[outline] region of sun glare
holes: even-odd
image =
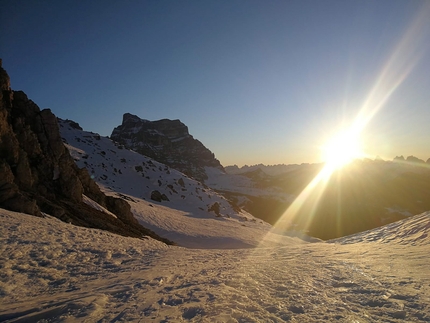
[[[360,139],[359,134],[357,134],[353,131],[346,131],[339,133],[333,137],[322,147],[322,151],[323,159],[329,169],[333,171],[342,167],[348,164],[354,160],[363,157],[364,153],[363,153]]]
[[[306,232],[314,220],[318,208],[333,174],[336,170],[350,163],[355,159],[366,157],[363,149],[364,131],[369,123],[375,116],[387,103],[397,89],[401,86],[420,59],[423,52],[423,36],[427,35],[428,30],[427,25],[430,12],[430,6],[427,2],[407,30],[397,45],[393,49],[375,79],[375,83],[365,98],[357,115],[350,126],[339,132],[324,144],[321,148],[321,156],[325,164],[320,171],[296,197],[273,227],[273,232],[286,232],[293,228]]]

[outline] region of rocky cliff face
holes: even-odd
[[[166,119],[155,121],[150,121],[142,119],[132,114],[124,114],[122,124],[114,129],[110,138],[122,144],[127,148],[132,149],[180,171],[200,181],[204,181],[207,177],[204,167],[206,166],[224,169],[219,161],[215,158],[214,154],[199,141],[195,139],[189,134],[187,126],[183,124],[180,120],[172,120]]]
[[[9,75],[1,66],[0,59],[0,207],[10,210],[43,217],[43,212],[54,216],[62,220],[78,225],[103,229],[126,236],[141,237],[145,235],[157,236],[142,226],[134,218],[127,203],[120,199],[105,196],[91,178],[86,170],[78,168],[62,141],[56,116],[48,109],[42,110],[21,91],[11,91]],[[117,219],[91,207],[83,202],[83,193],[117,215]]]

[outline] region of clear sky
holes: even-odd
[[[84,129],[108,136],[122,121],[122,114],[129,112],[147,120],[179,119],[187,125],[191,134],[209,148],[224,165],[296,163],[321,161],[320,146],[340,127],[349,125],[358,114],[371,115],[363,128],[362,137],[364,149],[370,155],[391,159],[397,155],[414,155],[425,160],[430,157],[430,1],[385,0],[293,1],[234,0],[160,1],[102,1],[52,0],[38,1],[2,0],[0,14],[0,56],[10,76],[13,90],[23,90],[41,109],[50,108],[59,118],[76,120]]]

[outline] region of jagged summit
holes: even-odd
[[[189,134],[187,126],[179,120],[162,119],[157,121],[151,121],[142,119],[135,115],[126,112],[123,116],[122,124],[114,129],[112,133],[111,138],[127,148],[132,149],[180,171],[200,181],[207,180],[207,175],[205,171],[205,167],[213,167],[224,170],[222,166],[211,151],[205,147],[202,143]]]

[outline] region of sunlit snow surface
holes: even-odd
[[[167,246],[155,240],[127,238],[99,230],[73,226],[51,217],[39,218],[0,209],[0,278],[0,321],[13,322],[203,322],[430,322],[430,266],[428,260],[430,250],[429,231],[430,213],[415,216],[394,225],[338,240],[334,243],[302,243],[292,239],[285,246],[239,249],[189,249]]]

